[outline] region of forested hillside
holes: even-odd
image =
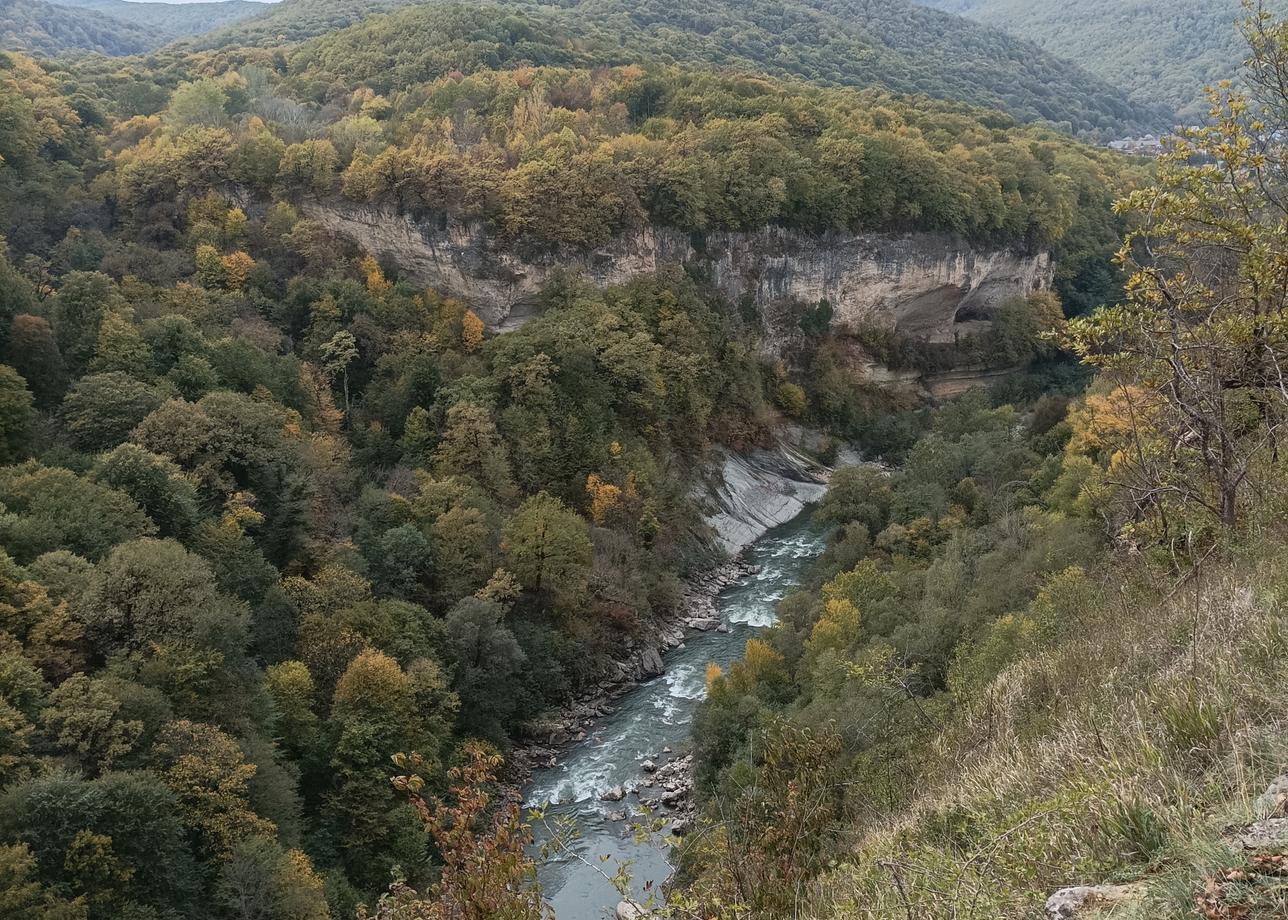
[[[45,65],[19,54],[0,55],[0,222],[7,249],[0,268],[0,721],[0,902],[37,917],[351,917],[400,875],[418,891],[445,890],[465,839],[435,836],[403,793],[441,794],[464,775],[480,786],[493,763],[472,741],[506,749],[535,716],[604,680],[610,660],[680,604],[682,578],[713,555],[690,491],[714,451],[769,443],[788,420],[815,425],[833,439],[867,439],[884,401],[855,384],[822,304],[802,304],[790,361],[770,357],[754,305],[725,303],[677,267],[601,291],[564,276],[543,291],[537,316],[516,332],[495,335],[467,305],[422,288],[304,214],[310,204],[348,202],[477,224],[514,251],[591,250],[613,234],[654,223],[694,232],[779,225],[800,231],[935,231],[1021,249],[1052,248],[1101,265],[1119,230],[1108,202],[1137,183],[1135,168],[1055,132],[956,104],[660,64],[597,67],[575,55],[536,67],[502,56],[521,27],[454,11],[429,54],[388,83],[381,33],[358,32],[298,50],[265,48]],[[1050,352],[1040,335],[1059,323],[1059,304],[1045,295],[1004,305],[996,328],[959,345],[1020,362]],[[391,757],[405,751],[419,782],[390,786]],[[524,862],[498,858],[486,865],[522,875]]]
[[[0,49],[24,51],[45,56],[87,51],[114,56],[135,55],[182,37],[200,34],[261,13],[266,4],[246,0],[178,4],[155,2],[126,2],[122,0],[66,0],[57,4],[40,0],[7,0],[0,8]]]
[[[39,55],[52,56],[75,50],[92,51],[109,55],[124,55],[137,54],[161,44],[146,27],[90,10],[77,9],[37,0],[7,0],[0,10],[0,49],[27,51]]]
[[[371,72],[379,69],[428,71],[439,58],[449,57],[462,40],[461,23],[480,16],[488,20],[479,37],[484,43],[500,45],[501,58],[480,60],[468,54],[458,66],[512,62],[534,64],[579,62],[610,65],[648,61],[714,65],[804,78],[827,85],[876,86],[1005,110],[1021,121],[1048,121],[1074,131],[1106,135],[1168,123],[1165,111],[1129,103],[1123,94],[1078,68],[1002,33],[898,0],[835,0],[820,4],[751,2],[707,4],[700,10],[672,0],[643,3],[594,0],[551,6],[521,3],[476,5],[422,4],[348,32],[319,39],[317,53]],[[208,37],[205,45],[263,44],[321,35],[402,1],[372,5],[333,0],[286,0],[266,15]]]
[[[1013,387],[970,394],[929,414],[929,428],[893,472],[860,467],[839,471],[815,514],[832,538],[812,577],[779,606],[780,622],[727,671],[712,669],[695,743],[706,821],[685,837],[681,895],[671,901],[670,916],[733,915],[812,918],[1105,917],[1157,920],[1283,917],[1288,906],[1283,870],[1288,856],[1288,727],[1285,723],[1285,467],[1281,457],[1285,295],[1284,179],[1272,165],[1283,154],[1288,41],[1283,25],[1263,16],[1249,24],[1248,94],[1226,94],[1215,126],[1190,130],[1160,162],[1156,181],[1125,198],[1119,209],[1136,216],[1121,257],[1129,277],[1125,300],[1070,323],[1058,337],[1098,373],[1085,393],[1049,391],[1034,403]]]
[[[179,37],[197,35],[264,13],[269,5],[259,0],[207,0],[203,2],[168,3],[143,0],[57,0],[61,6],[93,10],[115,18],[143,26],[162,40],[159,44]]]
[[[1056,3],[1039,0],[921,0],[928,6],[968,17],[1032,41],[1048,51],[1077,64],[1127,93],[1134,101],[1148,105],[1164,104],[1189,123],[1200,119],[1208,113],[1202,90],[1230,77],[1246,57],[1246,48],[1233,26],[1245,13],[1241,0],[1066,0]],[[1267,7],[1282,12],[1283,5],[1272,2]]]

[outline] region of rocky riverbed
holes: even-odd
[[[705,693],[705,671],[709,662],[725,667],[741,656],[747,640],[774,622],[776,605],[823,548],[823,537],[802,514],[796,521],[774,530],[750,547],[741,561],[712,572],[690,585],[685,605],[647,641],[641,640],[621,662],[624,674],[541,728],[542,734],[523,752],[531,777],[524,789],[524,800],[533,806],[548,803],[547,822],[575,829],[571,843],[539,866],[543,890],[560,920],[605,920],[624,897],[604,875],[612,875],[622,863],[629,863],[633,881],[630,900],[647,901],[646,891],[656,893],[671,875],[672,843],[686,832],[692,820],[692,760],[688,751],[692,720]],[[661,832],[643,838],[633,833],[635,825],[661,825]],[[538,844],[551,840],[551,827],[537,827]]]
[[[612,672],[592,690],[540,723],[529,726],[527,739],[516,748],[509,758],[507,781],[516,791],[528,781],[535,769],[556,766],[563,748],[586,740],[588,731],[600,720],[614,713],[618,699],[642,682],[660,675],[665,671],[664,657],[670,650],[683,647],[688,637],[707,632],[728,634],[731,628],[721,620],[716,601],[723,591],[760,573],[761,567],[738,558],[720,566],[691,581],[674,613],[637,640],[627,640],[622,657],[611,662]]]

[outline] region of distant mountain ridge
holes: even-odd
[[[0,5],[0,49],[25,51],[44,56],[84,51],[116,56],[142,53],[180,38],[201,34],[259,14],[267,4],[247,0],[228,0],[178,4],[155,2],[127,2],[123,0],[59,0],[55,3],[44,0],[5,0]]]
[[[496,53],[518,63],[622,63],[651,61],[761,71],[780,77],[798,76],[823,85],[884,87],[900,93],[955,100],[1008,112],[1023,122],[1049,121],[1085,135],[1110,136],[1169,125],[1170,112],[1130,101],[1125,94],[1074,65],[1000,31],[901,0],[715,0],[698,8],[684,0],[582,0],[547,5],[516,0],[495,5],[409,4],[403,0],[286,0],[264,14],[202,38],[199,46],[264,45],[315,38],[304,50],[305,57],[331,67],[342,61],[345,78],[361,73],[371,80],[388,81],[391,74],[433,75],[422,63],[451,59],[443,50],[474,48],[492,41],[493,27],[513,33],[494,42]],[[496,66],[485,55],[478,64]]]
[[[173,38],[200,34],[264,13],[270,4],[261,0],[199,0],[195,2],[143,2],[139,0],[51,0],[60,6],[91,10],[143,26],[154,32]]]
[[[1193,118],[1206,112],[1203,87],[1234,76],[1247,50],[1233,26],[1245,13],[1239,0],[1002,0],[918,0],[929,7],[964,16],[1030,40],[1050,52],[1068,58],[1128,93],[1131,100],[1150,105],[1163,104],[1173,109],[1183,118]],[[1288,10],[1288,4],[1277,0],[1266,7],[1281,13]]]

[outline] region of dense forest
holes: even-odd
[[[1051,53],[1072,61],[1127,93],[1132,100],[1145,105],[1165,105],[1187,123],[1203,119],[1208,112],[1203,89],[1231,77],[1246,56],[1246,48],[1233,26],[1244,14],[1242,0],[1066,0],[1057,4],[1038,0],[921,0],[925,5],[968,17],[1032,41]],[[1281,13],[1287,9],[1281,3],[1267,2],[1266,7]]]
[[[622,3],[614,0],[547,5],[521,3],[471,5],[470,9],[488,20],[480,37],[503,37],[504,54],[534,64],[568,62],[571,54],[592,65],[659,62],[761,71],[780,77],[802,77],[823,85],[874,86],[1005,110],[1021,121],[1051,123],[1076,132],[1105,137],[1169,123],[1165,110],[1129,103],[1124,94],[1077,67],[998,31],[899,0],[831,0],[825,3],[721,3],[705,5],[700,14],[679,2]],[[400,69],[441,56],[438,28],[461,14],[454,4],[417,4],[405,12],[369,21],[369,28],[319,39],[319,53],[355,58],[360,67],[386,47]],[[340,0],[286,0],[267,15],[203,38],[204,47],[251,43],[263,45],[323,35],[370,14],[371,6]],[[375,7],[407,6],[400,1]]]
[[[1284,179],[1275,166],[1283,143],[1288,41],[1283,25],[1264,15],[1248,22],[1248,90],[1211,98],[1218,123],[1186,132],[1161,162],[1155,182],[1124,198],[1119,210],[1138,216],[1120,257],[1129,276],[1124,301],[1070,323],[1058,337],[1098,373],[1086,392],[1050,390],[1035,401],[1011,384],[938,407],[895,471],[859,466],[838,471],[814,518],[831,537],[809,580],[779,604],[780,622],[726,672],[713,667],[694,741],[707,824],[685,838],[682,881],[671,916],[784,916],[819,918],[961,917],[1049,917],[1210,918],[1285,916],[1285,818],[1284,645],[1284,468],[1277,448],[1285,410],[1278,367],[1284,353]]]
[[[228,0],[180,4],[131,0],[65,0],[55,3],[44,0],[8,0],[0,10],[0,49],[21,51],[48,56],[85,51],[114,56],[138,54],[183,37],[197,35],[264,12],[265,4],[251,0]]]
[[[1139,918],[1190,916],[1197,892],[1216,918],[1283,906],[1282,860],[1219,849],[1220,833],[1246,814],[1251,788],[1283,765],[1282,437],[1285,272],[1282,163],[1288,38],[1269,17],[1251,21],[1250,95],[1215,100],[1223,118],[1188,133],[1154,169],[1070,138],[1145,124],[1141,110],[1071,67],[992,31],[891,1],[864,3],[513,7],[431,4],[383,13],[343,0],[288,0],[261,17],[141,57],[0,55],[0,914],[44,920],[537,920],[543,916],[523,816],[496,793],[499,770],[536,720],[605,681],[615,656],[682,611],[687,580],[719,559],[693,493],[715,456],[770,445],[786,427],[807,426],[829,463],[849,444],[884,462],[839,470],[814,515],[829,548],[739,664],[712,671],[693,743],[700,813],[681,847],[672,917],[1030,917],[1050,889],[1079,880],[1148,880]],[[702,273],[674,265],[609,287],[556,273],[526,324],[502,334],[472,308],[330,230],[310,212],[349,205],[478,228],[511,254],[592,253],[619,233],[660,225],[689,234],[786,226],[802,233],[919,233],[1057,259],[1052,287],[997,305],[979,332],[938,349],[880,327],[838,330],[828,302],[792,303],[789,340],[769,343],[756,303],[726,303]],[[1020,368],[990,388],[931,406],[856,374],[856,355],[891,369]]]
[[[705,7],[700,16],[678,3],[622,4],[615,0],[549,5],[521,2],[501,4],[411,3],[406,0],[288,0],[267,6],[247,1],[174,5],[113,0],[72,0],[59,6],[41,0],[16,0],[0,11],[2,47],[47,55],[84,50],[110,55],[133,55],[191,35],[196,46],[208,50],[256,47],[280,50],[317,37],[316,55],[334,62],[348,61],[371,73],[383,51],[389,67],[403,72],[430,69],[438,62],[460,57],[458,67],[569,64],[604,66],[662,63],[755,71],[836,86],[878,87],[904,94],[920,94],[1006,111],[1021,121],[1045,123],[1089,137],[1105,139],[1167,125],[1171,116],[1165,106],[1141,104],[1077,66],[995,29],[899,0],[831,0],[824,4],[729,4]],[[494,57],[480,59],[469,44],[497,45]],[[343,32],[359,22],[369,28]]]
[[[454,853],[389,782],[391,756],[415,751],[416,794],[441,795],[457,777],[491,772],[474,740],[505,751],[532,718],[602,680],[611,655],[681,602],[683,577],[713,558],[689,490],[713,447],[766,444],[785,419],[861,439],[882,405],[848,376],[825,318],[801,334],[790,364],[765,356],[761,323],[678,269],[602,291],[565,277],[544,290],[539,315],[517,331],[495,336],[468,306],[410,281],[302,214],[306,205],[347,200],[480,223],[511,248],[594,247],[616,232],[654,222],[697,232],[712,228],[936,230],[1023,248],[1055,248],[1103,267],[1120,229],[1108,202],[1137,184],[1136,169],[1054,132],[955,104],[674,67],[495,59],[515,27],[457,8],[433,11],[440,43],[396,86],[387,82],[378,22],[292,51],[167,52],[148,63],[99,57],[48,65],[15,53],[0,57],[0,166],[3,462],[0,472],[2,796],[3,896],[35,917],[350,917],[398,876],[418,891],[447,885]],[[1039,354],[1060,307],[1046,296],[1012,304],[983,349],[1024,361]],[[916,435],[912,424],[880,435],[893,446]]]

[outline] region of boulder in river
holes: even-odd
[[[646,759],[641,764],[641,769],[646,773],[653,773],[657,771],[658,765],[650,759]]]
[[[624,788],[620,784],[604,792],[601,796],[601,801],[610,802],[615,802],[622,801],[626,795]]]
[[[642,675],[650,677],[662,674],[664,670],[664,665],[660,654],[656,648],[648,648],[643,651],[640,656],[640,664]]]

